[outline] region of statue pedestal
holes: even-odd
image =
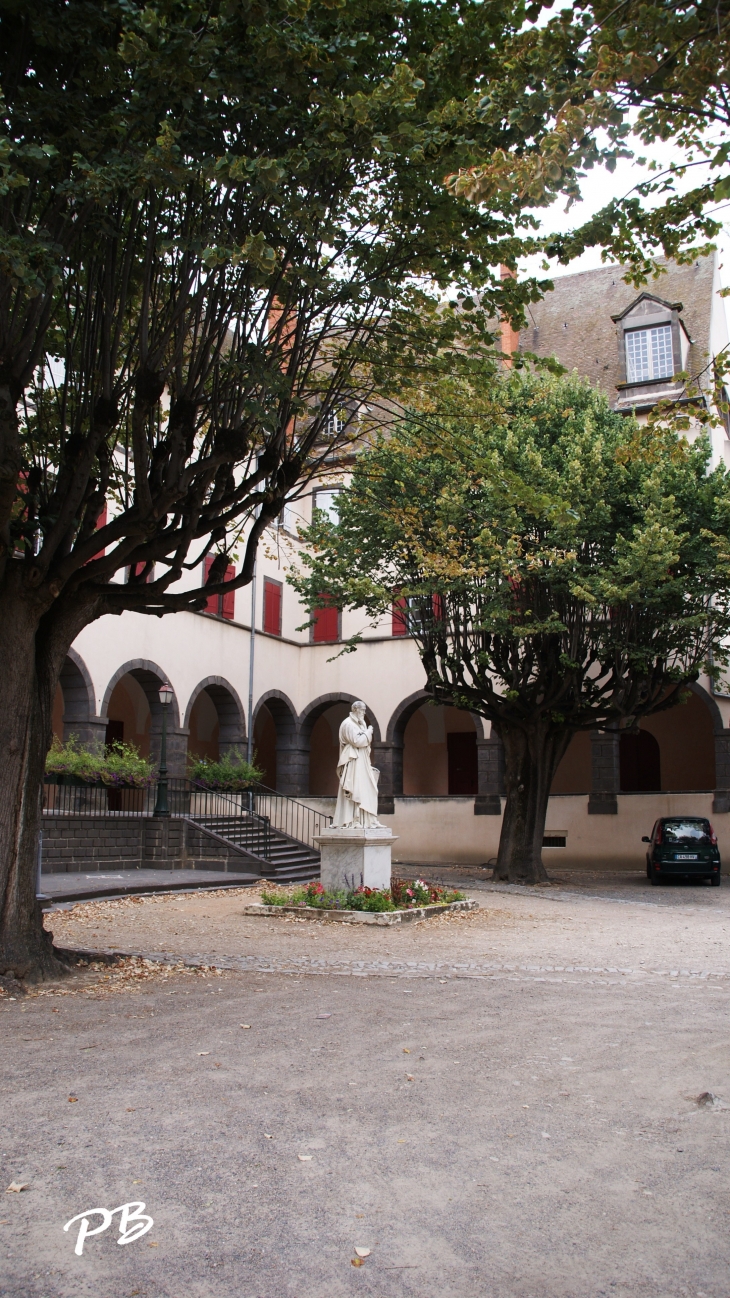
[[[321,882],[325,889],[332,891],[343,891],[363,886],[376,889],[389,889],[391,881],[391,846],[397,839],[387,826],[371,827],[330,828],[314,839],[321,851]]]

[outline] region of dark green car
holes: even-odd
[[[685,816],[681,817],[663,817],[656,821],[651,837],[643,836],[642,841],[651,845],[647,853],[647,875],[653,885],[658,885],[665,879],[709,879],[712,886],[721,886],[721,861],[715,833],[709,819]]]

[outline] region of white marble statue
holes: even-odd
[[[366,705],[360,700],[352,704],[349,716],[342,722],[339,732],[340,753],[337,768],[340,786],[337,799],[332,828],[377,827],[381,824],[377,816],[379,771],[371,765],[370,759],[373,730],[365,721]]]

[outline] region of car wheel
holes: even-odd
[[[719,873],[716,877],[714,874],[711,878],[711,886],[715,887],[719,887],[721,883],[721,876]]]
[[[651,870],[649,876],[652,886],[659,886],[661,882],[660,877],[654,872],[656,871]]]

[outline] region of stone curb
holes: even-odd
[[[312,920],[387,926],[431,918],[444,913],[458,911],[472,911],[479,908],[479,903],[473,900],[467,900],[450,903],[436,904],[423,907],[391,912],[369,912],[350,910],[331,910],[314,907],[266,905],[259,902],[245,907],[242,913],[248,916],[271,917],[290,915]]]

